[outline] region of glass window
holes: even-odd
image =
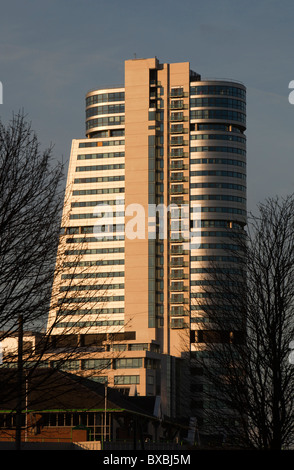
[[[120,359],[116,359],[115,362],[115,368],[117,369],[122,368],[120,369],[129,368],[141,368],[142,366],[142,358],[122,358]]]
[[[193,95],[219,95],[236,96],[241,98],[244,99],[246,98],[246,91],[242,88],[237,87],[233,86],[217,85],[201,85],[199,86],[191,86],[190,89],[190,94]]]
[[[125,376],[115,376],[114,379],[114,384],[117,385],[122,385],[139,384],[140,382],[140,377],[137,375],[129,375]]]
[[[84,359],[86,360],[82,360],[82,369],[86,370],[87,369],[110,369],[111,367],[111,360],[109,359]]]

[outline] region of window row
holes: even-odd
[[[80,166],[76,167],[76,172],[89,171],[98,171],[103,170],[101,171],[120,169],[124,169],[126,165],[122,164],[110,164],[108,165],[98,165],[84,166]]]
[[[227,213],[243,215],[246,215],[247,213],[246,211],[241,209],[228,207],[201,207],[199,211],[203,213],[208,212],[212,212]]]
[[[246,187],[242,185],[230,183],[216,183],[210,182],[212,183],[208,183],[204,182],[206,183],[190,183],[190,188],[216,188],[229,189],[241,191],[246,192]]]
[[[236,238],[241,237],[244,235],[242,233],[238,232],[232,232],[232,230],[221,232],[223,231],[204,231],[194,232],[193,230],[193,237],[197,236],[202,237],[221,237]]]
[[[239,282],[233,281],[232,281],[228,279],[219,279],[209,280],[205,279],[207,280],[191,280],[190,286],[195,286],[241,286],[244,285]]]
[[[145,351],[160,352],[160,348],[159,345],[147,343],[142,343],[128,344],[121,343],[117,344],[110,344],[109,346],[109,350],[112,351]]]
[[[80,255],[95,254],[99,254],[120,253],[124,253],[124,248],[122,247],[109,247],[105,248],[88,249],[74,250],[65,250],[65,255]]]
[[[125,136],[125,130],[123,129],[110,129],[104,130],[106,129],[102,130],[98,130],[94,132],[91,133],[91,138],[97,138],[97,139],[122,136]],[[96,143],[99,144],[96,146],[103,146],[102,141]]]
[[[239,223],[230,221],[228,221],[222,220],[224,221],[216,220],[199,220],[195,219],[194,221],[193,219],[193,228],[205,228],[209,227],[224,228],[229,228],[228,233],[230,233],[232,238],[233,237],[235,232],[231,232],[235,229],[239,230],[238,231],[237,234],[242,228],[242,227]],[[175,225],[178,225],[179,221],[180,220],[177,220]],[[240,232],[240,237],[242,234],[242,232]],[[178,238],[172,238],[175,240]],[[200,233],[199,231],[199,235],[200,237]],[[191,222],[192,224],[192,219]]]
[[[114,105],[105,105],[94,107],[88,108],[86,111],[86,118],[88,118],[92,116],[99,115],[120,113],[124,113],[125,111],[125,105],[123,104],[118,104]]]
[[[61,286],[59,290],[61,291],[59,292],[81,291],[101,290],[102,291],[114,289],[124,289],[125,285],[124,283],[116,284],[110,284],[102,283],[104,284],[88,285],[71,285]]]
[[[191,178],[193,176],[218,176],[231,177],[243,179],[245,180],[246,179],[246,175],[245,174],[231,171],[211,170],[205,170],[201,171],[191,171],[190,174]]]
[[[86,122],[86,130],[88,130],[92,128],[103,126],[109,126],[120,125],[124,124],[125,120],[125,116],[110,116],[112,117],[107,117],[92,119]]]
[[[234,126],[230,124],[210,123],[201,123],[197,124],[191,125],[191,130],[203,131],[212,130],[223,131],[233,133],[243,134],[239,127]],[[193,126],[195,126],[194,130]]]
[[[70,215],[70,219],[74,220],[77,219],[83,219],[94,218],[96,219],[100,217],[101,219],[102,215],[101,214],[91,213],[88,213],[84,214],[72,214]],[[124,217],[124,212],[115,212],[111,214],[111,216],[116,217]],[[104,213],[106,212],[105,210]]]
[[[229,256],[220,256],[208,255],[204,255],[202,256],[191,256],[190,259],[191,262],[196,261],[200,261],[219,262],[234,262],[238,263],[240,262],[240,258],[239,257]]]
[[[71,303],[77,303],[94,302],[101,302],[103,303],[108,302],[123,301],[125,300],[124,296],[107,296],[109,297],[102,295],[104,296],[96,297],[79,297],[67,298],[59,299],[58,303],[60,304]]]
[[[232,108],[236,109],[245,110],[246,109],[246,105],[244,101],[239,100],[235,99],[223,98],[191,98],[190,101],[190,106],[191,108],[196,107],[217,107]]]
[[[124,277],[125,273],[124,271],[114,271],[116,272],[109,271],[105,271],[107,272],[89,273],[68,274],[63,274],[60,279],[91,279],[95,278],[114,277]]]
[[[206,273],[221,274],[230,274],[241,275],[245,274],[239,269],[233,268],[213,268],[208,267],[204,268],[191,268],[190,270],[190,274]]]
[[[109,93],[104,93],[93,95],[90,96],[86,98],[86,106],[89,106],[93,104],[107,102],[124,101],[125,99],[125,92],[113,92]]]
[[[192,147],[190,148],[190,152],[219,152],[234,153],[246,156],[246,151],[242,149],[233,147],[219,146],[198,146],[196,147]]]
[[[196,317],[191,317],[190,321],[192,322],[190,323],[210,323],[209,318],[205,317],[202,317],[198,316]]]
[[[79,207],[91,207],[100,206],[98,207],[104,206],[108,207],[113,205],[116,206],[124,205],[124,199],[122,198],[116,198],[118,199],[110,200],[88,201],[75,202],[71,203],[71,205],[72,208]]]
[[[145,362],[145,367],[148,368],[148,360],[143,361],[143,358],[130,358],[112,359],[102,358],[100,359],[82,359],[81,361],[77,360],[59,361],[54,361],[50,364],[54,367],[59,369],[63,369],[80,370],[78,369],[87,370],[94,370],[115,369],[138,368],[143,368],[143,362]]]
[[[190,140],[225,140],[239,142],[245,144],[246,142],[246,138],[228,134],[193,134],[191,135],[190,136]]]
[[[82,190],[75,190],[71,193],[75,196],[79,195],[86,195],[103,194],[122,193],[126,192],[125,191],[125,188],[124,188],[118,187],[120,188],[101,188]]]
[[[80,234],[90,234],[95,233],[94,231],[94,227],[96,226],[83,226],[79,227],[79,226],[77,227],[67,227],[65,230],[66,235],[71,235]],[[90,240],[86,238],[84,238],[86,239],[82,239],[82,241]]]
[[[230,165],[239,166],[245,168],[246,168],[246,163],[242,161],[238,160],[229,159],[213,158],[202,158],[198,159],[192,159],[190,160],[190,164],[215,164]]]
[[[78,178],[74,179],[74,184],[94,183],[100,182],[119,181],[123,181],[125,180],[125,176],[124,175],[121,175],[117,176],[106,176],[102,177],[82,178]]]
[[[245,204],[246,203],[246,199],[241,197],[230,195],[191,195],[190,198],[190,200],[216,200],[229,201],[241,203]]]
[[[196,311],[203,310],[210,311],[214,311],[212,306],[210,305],[200,304],[202,305],[191,305],[190,309]],[[222,305],[217,306],[218,312],[221,313],[221,311],[226,312],[231,312],[235,310],[235,307],[232,305],[226,305],[222,304]]]
[[[126,141],[122,140],[116,140],[98,141],[92,141],[92,140],[89,142],[83,142],[79,143],[79,148],[95,147],[106,146],[117,146],[124,145]]]
[[[63,265],[65,267],[85,267],[96,266],[115,265],[124,265],[125,263],[124,259],[106,260],[108,259],[104,260],[79,261],[69,262],[64,262]]]
[[[105,321],[95,321],[75,322],[60,322],[55,325],[56,328],[71,328],[75,327],[79,328],[83,328],[107,326],[107,327],[112,326],[124,325],[124,321],[122,320],[112,320],[108,321],[104,320]]]
[[[214,249],[233,250],[239,250],[241,249],[240,245],[231,244],[221,243],[200,243],[202,244],[197,244],[197,248],[200,249]],[[193,246],[190,247],[193,248]]]
[[[77,156],[77,160],[98,159],[109,158],[116,158],[123,157],[125,156],[125,152],[110,152],[108,153],[89,154],[80,154]]]
[[[197,226],[202,227],[211,227],[224,228],[222,227],[233,229],[240,229],[240,224],[239,224],[236,222],[225,220],[204,220],[202,219],[197,225]]]
[[[237,96],[244,99],[246,98],[246,91],[242,88],[232,86],[218,85],[202,85],[198,86],[191,86],[190,89],[190,95],[218,95]]]
[[[210,298],[214,296],[214,294],[209,292],[210,293],[206,292],[198,292],[196,293],[191,293],[191,298]]]
[[[121,308],[110,308],[90,309],[69,309],[59,310],[57,314],[59,316],[70,315],[96,315],[109,314],[124,313],[124,309],[123,307]]]
[[[77,235],[81,233],[87,234],[91,233],[95,233],[94,227],[96,226],[92,225],[85,225],[87,226],[79,227],[67,227],[66,230],[66,235]],[[91,241],[90,238],[80,238],[79,241]],[[74,243],[71,241],[69,241],[66,243]],[[74,240],[75,239],[71,239],[71,240]],[[70,239],[66,239],[69,240],[70,240]]]
[[[114,362],[114,368],[116,369],[135,368],[141,368],[143,364],[143,359],[141,358],[122,358],[118,359],[115,359]]]
[[[117,234],[117,236],[125,234],[124,233],[124,228],[125,228],[124,224],[112,224],[112,223],[108,225],[99,226],[99,232],[98,229],[95,237],[74,238],[70,238],[66,240],[66,243],[76,243],[80,244],[87,243],[94,243],[99,242],[107,236],[106,234]],[[114,237],[113,235],[113,239],[117,239]],[[120,238],[118,239],[122,239],[124,238]]]
[[[139,384],[140,382],[140,376],[138,375],[125,375],[121,376],[114,376],[114,385],[124,385]]]
[[[246,115],[240,112],[235,111],[219,110],[192,110],[190,113],[190,119],[216,119],[231,120],[238,121],[245,124],[246,122]]]

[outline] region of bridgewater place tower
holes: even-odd
[[[246,221],[246,90],[243,84],[229,80],[206,80],[190,69],[190,63],[160,63],[157,58],[126,60],[124,86],[96,89],[86,93],[86,138],[72,140],[64,207],[63,228],[57,260],[48,328],[54,336],[67,335],[80,346],[83,353],[71,363],[67,360],[68,370],[104,382],[126,393],[161,397],[161,408],[167,416],[176,417],[188,409],[191,416],[194,412],[191,398],[186,358],[200,347],[205,323],[201,303],[203,295],[202,285],[210,262],[215,261],[222,267],[228,262],[228,235],[235,230],[243,232]]]

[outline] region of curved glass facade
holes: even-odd
[[[246,223],[246,117],[246,90],[243,85],[236,83],[220,83],[216,81],[203,83],[191,84],[190,89],[190,157],[189,161],[190,177],[190,203],[199,203],[201,207],[201,243],[195,250],[191,249],[190,266],[190,294],[191,328],[195,329],[195,342],[194,349],[197,350],[197,332],[200,327],[200,323],[205,322],[205,315],[207,294],[203,286],[208,285],[212,269],[233,271],[238,263],[238,257],[234,257],[231,250],[238,250],[238,243],[233,247],[229,240],[238,241],[238,237],[243,236]]]
[[[124,135],[125,109],[125,93],[124,89],[117,90],[113,89],[107,90],[97,90],[89,92],[86,96],[86,136],[90,138],[100,137],[102,138],[120,136]]]

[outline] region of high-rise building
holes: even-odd
[[[53,292],[58,293],[59,300],[52,302],[48,323],[53,335],[68,334],[78,337],[85,350],[85,355],[70,368],[82,374],[91,373],[98,380],[107,380],[109,385],[128,391],[135,387],[140,395],[160,395],[164,413],[170,416],[181,415],[189,403],[189,378],[186,359],[191,351],[196,351],[201,338],[199,324],[203,325],[202,287],[209,262],[214,261],[221,265],[228,261],[228,234],[235,228],[242,231],[246,223],[246,91],[243,84],[229,80],[203,80],[199,74],[192,71],[189,62],[162,64],[156,58],[125,61],[125,86],[91,90],[86,96],[86,138],[73,140],[69,165],[64,210],[64,227],[61,274],[56,276]]]

